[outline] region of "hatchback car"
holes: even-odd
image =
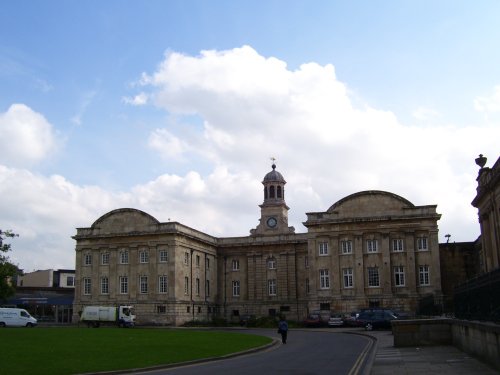
[[[381,309],[369,309],[361,312],[356,321],[358,326],[363,326],[366,330],[381,329],[390,329],[391,327],[392,321],[397,319],[397,317],[391,310]]]
[[[332,314],[329,319],[327,323],[329,327],[342,326],[344,325],[344,323],[342,315],[338,314]]]

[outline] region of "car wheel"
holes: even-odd
[[[367,323],[365,326],[365,330],[369,331],[373,330],[373,325],[371,323]]]
[[[26,326],[26,327],[30,328],[33,328],[35,326],[31,323],[27,323]]]
[[[2,328],[6,327],[6,324],[4,322],[0,322],[0,328]]]

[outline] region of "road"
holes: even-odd
[[[287,345],[280,344],[264,351],[227,359],[180,367],[159,370],[140,372],[140,374],[157,375],[163,374],[172,375],[226,374],[251,375],[249,374],[268,375],[284,374],[291,375],[310,375],[331,373],[337,375],[349,374],[351,370],[364,351],[371,343],[370,339],[365,336],[340,332],[336,333],[334,329],[324,331],[302,330],[290,330]],[[244,332],[278,338],[278,334],[273,330],[251,329]]]

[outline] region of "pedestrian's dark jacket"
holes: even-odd
[[[283,320],[279,321],[279,323],[278,328],[280,332],[287,332],[288,330],[288,325],[286,321],[284,320]]]

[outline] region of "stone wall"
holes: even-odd
[[[453,345],[468,353],[478,357],[500,370],[500,325],[492,323],[472,321],[462,321],[454,320],[451,326],[453,341]]]
[[[394,346],[401,347],[435,345],[452,345],[451,319],[427,319],[423,320],[409,320],[393,321],[392,327],[394,338]]]
[[[452,319],[423,319],[421,320],[411,320],[393,321],[392,325],[392,329],[394,337],[394,346],[398,347],[444,345],[453,345],[500,370],[500,325],[486,322],[467,321]]]

